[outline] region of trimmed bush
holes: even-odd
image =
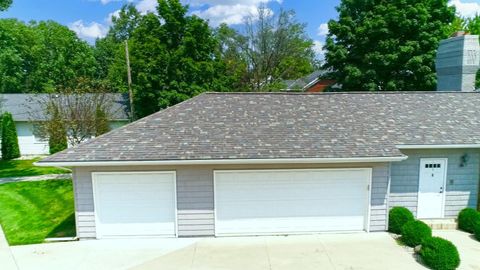
[[[450,241],[437,237],[432,237],[427,239],[423,242],[419,253],[423,260],[426,265],[432,269],[437,270],[453,270],[457,268],[460,264],[460,257],[457,248]]]
[[[415,221],[410,221],[405,224],[402,228],[402,236],[401,238],[402,242],[411,247],[415,247],[423,243],[423,241],[427,239],[432,237],[432,231],[430,227],[422,221],[417,220]]]
[[[401,234],[402,227],[408,222],[410,221],[414,221],[414,217],[413,215],[407,208],[403,207],[393,207],[389,212],[389,221],[388,228],[389,232],[391,232],[397,234]]]
[[[474,235],[477,240],[480,241],[480,222],[477,222],[474,227]]]
[[[476,209],[469,208],[465,208],[459,213],[458,218],[458,228],[461,230],[466,231],[464,232],[474,233],[474,227],[476,223],[480,222],[480,213],[475,210]]]
[[[13,118],[11,114],[6,112],[2,115],[1,146],[2,160],[9,160],[14,159],[20,157],[20,153],[19,149],[17,132]]]

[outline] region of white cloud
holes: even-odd
[[[222,23],[230,25],[243,23],[245,18],[252,15],[257,15],[258,11],[256,6],[246,5],[237,4],[232,6],[226,5],[218,5],[214,6],[202,11],[198,10],[191,13],[208,20],[212,26],[217,26]]]
[[[323,59],[324,57],[325,52],[323,48],[324,44],[324,43],[318,40],[314,40],[314,44],[313,49],[319,59]]]
[[[246,17],[259,14],[257,9],[259,5],[274,2],[282,3],[282,0],[184,0],[183,2],[190,5],[193,9],[197,8],[191,13],[208,20],[212,26],[217,26],[222,23],[225,23],[230,25],[243,23]],[[268,9],[268,12],[273,14],[272,10]]]
[[[318,36],[325,36],[327,35],[329,31],[328,25],[327,23],[323,23],[318,27],[317,32]]]
[[[212,6],[221,5],[228,6],[241,5],[258,6],[259,4],[271,2],[275,2],[282,3],[283,0],[183,0],[184,3],[188,4],[193,7],[207,5]]]
[[[157,0],[140,0],[135,6],[140,13],[144,14],[148,12],[155,12],[158,4]]]
[[[476,15],[478,13],[480,13],[480,3],[477,1],[468,1],[468,2],[464,0],[450,0],[449,3],[450,6],[455,6],[458,14],[464,17],[472,17]]]
[[[100,38],[105,36],[108,30],[106,26],[96,22],[84,23],[83,20],[77,20],[69,25],[69,28],[77,34],[80,38],[85,39],[91,39]]]

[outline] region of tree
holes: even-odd
[[[12,0],[0,0],[0,11],[4,11],[9,8],[12,3]]]
[[[218,56],[217,41],[206,21],[196,16],[187,15],[188,8],[184,6],[177,0],[158,0],[157,14],[149,13],[142,15],[136,27],[126,27],[126,29],[134,28],[133,32],[128,31],[133,84],[134,100],[137,117],[142,117],[192,97],[202,92],[211,90],[218,91],[226,90],[224,75],[224,66]],[[126,91],[127,81],[125,59],[125,54],[120,52],[115,54],[113,62],[109,69],[109,78],[114,80],[116,85],[123,85],[122,91]]]
[[[14,159],[20,157],[20,152],[18,142],[18,138],[15,124],[13,118],[11,114],[6,111],[2,116],[1,145],[2,160],[9,160]]]
[[[14,19],[0,19],[0,93],[24,93],[53,91],[59,85],[65,85],[79,77],[85,77],[94,78],[96,74],[96,64],[92,47],[77,37],[75,33],[64,26],[52,21],[24,23]]]
[[[49,153],[52,154],[59,152],[65,149],[67,149],[68,145],[67,136],[67,131],[62,117],[57,107],[52,105],[46,110],[49,112],[50,118],[42,124],[44,125],[44,128],[48,136],[49,142]]]
[[[285,79],[296,79],[312,72],[316,64],[315,54],[313,50],[313,42],[307,35],[305,31],[306,25],[296,22],[294,11],[285,11],[281,10],[277,15],[272,15],[270,10],[263,6],[258,9],[257,15],[253,15],[247,18],[245,24],[245,41],[241,41],[241,46],[247,62],[247,73],[248,89],[252,91],[267,91],[281,87],[280,83]]]
[[[109,120],[107,115],[104,109],[100,107],[98,107],[95,112],[95,136],[99,136],[110,131]]]
[[[57,89],[56,93],[49,94],[41,96],[37,99],[38,105],[42,108],[40,112],[32,111],[31,119],[38,119],[39,116],[33,114],[38,113],[45,115],[46,121],[38,122],[39,128],[38,130],[39,136],[51,138],[51,143],[58,146],[53,150],[62,149],[66,145],[64,139],[66,137],[68,144],[74,146],[79,144],[105,131],[105,123],[100,121],[108,121],[110,115],[114,114],[112,103],[112,95],[110,95],[110,89],[100,81],[91,80],[86,78],[79,78],[73,84]]]
[[[455,9],[448,6],[448,0],[342,0],[337,9],[339,13],[338,20],[330,20],[329,25],[329,32],[326,42],[326,61],[325,68],[330,69],[333,77],[342,85],[342,89],[348,91],[365,91],[434,90],[436,86],[436,78],[434,66],[436,52],[440,40],[448,37],[448,30],[455,17]]]

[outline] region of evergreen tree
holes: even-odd
[[[1,151],[3,160],[9,160],[14,159],[20,157],[20,153],[16,128],[11,113],[5,112],[2,117],[2,122]]]

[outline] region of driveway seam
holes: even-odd
[[[317,237],[328,259],[330,264],[333,268],[335,270],[337,269],[329,253],[328,252],[328,251],[322,240],[321,240],[319,235],[317,235]]]
[[[0,226],[0,249],[2,245],[6,247],[3,249],[6,249],[8,253],[8,255],[13,263],[13,264],[17,270],[19,270],[19,267],[15,257],[6,239],[6,237],[3,231],[3,229],[1,225]],[[1,252],[1,248],[0,250]]]
[[[272,270],[272,268],[270,256],[268,247],[267,243],[267,239],[264,239],[264,243],[265,249],[267,255],[267,259],[269,267],[270,270]]]

